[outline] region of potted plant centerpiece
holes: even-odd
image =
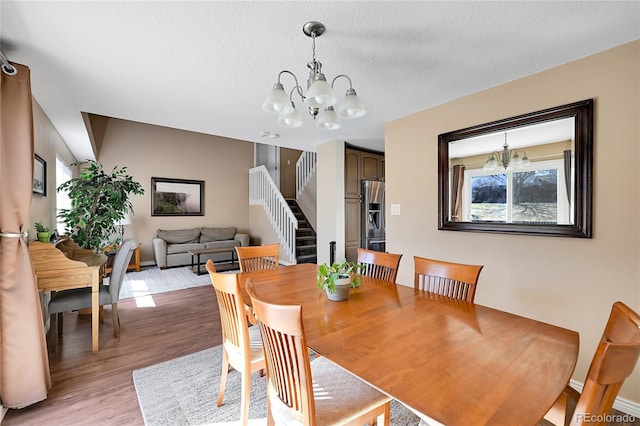
[[[35,222],[35,224],[34,225],[37,233],[37,237],[39,241],[45,243],[49,243],[50,241],[50,232],[49,228],[44,226],[41,222]]]
[[[320,266],[317,275],[317,286],[321,289],[325,290],[328,298],[333,301],[343,301],[348,299],[349,292],[351,288],[356,288],[360,286],[360,282],[359,278],[355,273],[362,268],[362,265],[344,260],[341,262],[335,262],[330,265],[326,263]]]

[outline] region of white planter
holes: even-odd
[[[327,289],[326,291],[328,299],[332,301],[344,301],[348,299],[350,288],[351,290],[351,277],[346,278],[342,278],[335,281],[335,290],[333,294]]]

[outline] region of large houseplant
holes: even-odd
[[[333,301],[342,301],[348,299],[349,289],[360,287],[360,282],[359,278],[355,273],[364,266],[345,260],[341,262],[335,262],[332,264],[324,264],[319,267],[317,275],[317,286],[326,291],[328,298]]]
[[[84,167],[77,178],[71,179],[58,187],[57,191],[67,191],[71,202],[71,209],[61,209],[57,216],[65,223],[65,228],[72,240],[82,247],[100,251],[107,246],[118,243],[119,237],[113,237],[116,232],[115,224],[118,220],[123,219],[126,213],[133,211],[129,196],[133,194],[138,195],[145,194],[142,186],[126,173],[126,167],[115,166],[109,174],[104,171],[102,164],[92,160],[82,163],[75,163],[71,166],[83,165]]]

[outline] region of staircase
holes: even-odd
[[[310,225],[297,203],[295,199],[286,199],[288,204],[298,221],[298,227],[295,232],[296,248],[296,261],[298,264],[303,263],[317,263],[317,256],[316,233]]]

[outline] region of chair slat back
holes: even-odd
[[[430,259],[414,256],[414,287],[417,289],[453,298],[470,302],[474,301],[478,277],[483,267],[482,265],[470,265]]]
[[[236,247],[236,251],[238,256],[239,264],[241,272],[249,272],[265,270],[273,270],[278,268],[279,262],[279,243],[260,246]]]
[[[633,371],[640,356],[640,316],[622,302],[615,302],[602,337],[590,366],[582,393],[579,399],[571,421],[572,425],[581,425],[583,416],[579,418],[578,413],[589,413],[593,415],[606,415],[610,413],[617,395],[625,380]]]
[[[272,407],[285,407],[289,415],[306,425],[315,425],[315,409],[312,378],[309,360],[309,354],[302,324],[301,305],[276,305],[265,302],[256,297],[254,286],[252,280],[248,278],[246,288],[251,298],[251,303],[259,325],[265,353],[265,358],[269,396]]]
[[[216,273],[213,262],[209,259],[205,265],[214,287],[219,308],[223,338],[223,344],[227,345],[231,344],[236,351],[244,352],[249,346],[248,323],[242,295],[237,278],[237,274],[225,273],[227,274]]]
[[[401,254],[384,253],[361,248],[357,248],[357,263],[364,267],[358,272],[362,275],[378,279],[395,283],[400,260],[402,256]]]

